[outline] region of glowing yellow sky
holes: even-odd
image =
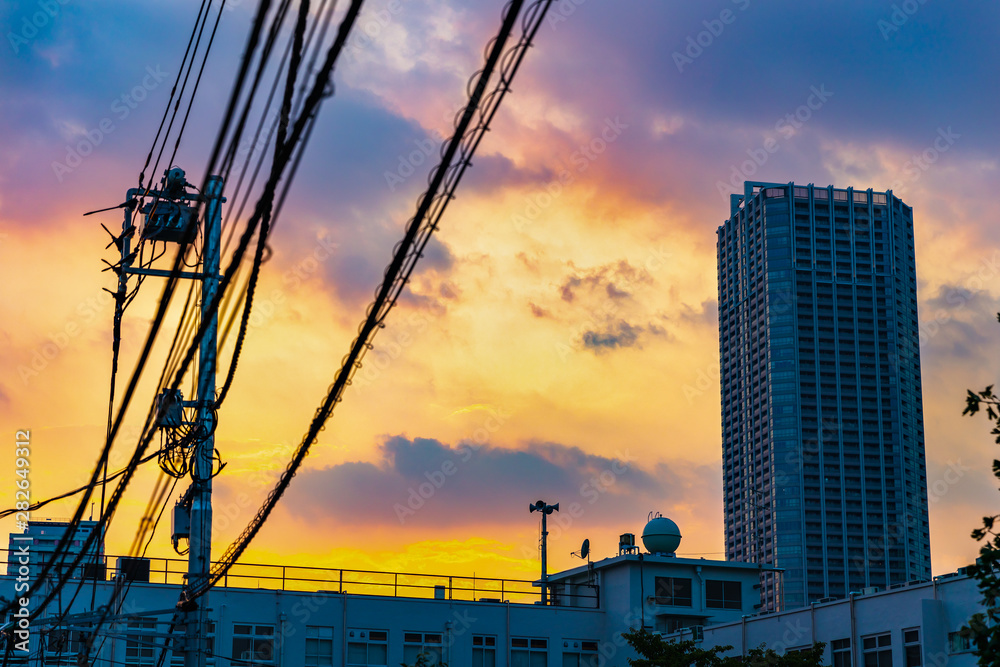
[[[580,8],[579,22],[544,30],[436,237],[447,259],[419,271],[399,305],[305,464],[319,486],[326,471],[356,470],[377,479],[408,479],[378,498],[294,494],[300,479],[245,556],[245,561],[531,578],[537,571],[538,522],[525,506],[536,499],[583,506],[578,516],[561,512],[550,539],[550,568],[569,567],[583,537],[591,539],[595,559],[615,554],[620,532],[640,533],[650,510],[675,518],[685,537],[679,553],[723,557],[716,293],[715,230],[729,212],[715,185],[773,130],[773,121],[802,96],[797,88],[758,116],[719,116],[720,101],[700,109],[658,92],[666,76],[616,32],[592,41],[600,10]],[[995,352],[1000,329],[991,319],[1000,299],[995,227],[997,162],[979,149],[975,125],[922,171],[906,167],[936,137],[938,119],[912,132],[851,140],[839,129],[852,91],[834,87],[840,95],[754,175],[754,179],[889,188],[914,207],[920,305],[932,555],[935,575],[969,563],[977,550],[967,533],[996,503],[987,425],[960,416],[965,389],[986,386],[1000,376]],[[49,166],[67,140],[60,134],[24,130],[34,143],[11,142],[0,190],[3,337],[0,409],[6,429],[32,429],[32,496],[47,498],[87,479],[104,434],[109,373],[112,275],[100,272],[106,236],[97,223],[118,226],[118,212],[82,219],[80,212],[119,202],[158,118],[161,96],[109,139],[105,150],[56,188]],[[384,174],[415,147],[412,139],[364,144],[366,172],[356,202],[321,187],[359,169],[339,159],[346,130],[330,120],[313,142],[291,206],[277,229],[235,386],[221,413],[217,444],[229,466],[217,480],[216,554],[241,531],[296,446],[340,364],[375,287],[350,274],[348,260],[359,255],[381,270],[422,185],[427,165],[396,191],[387,189]],[[335,120],[341,103],[372,134],[438,139],[481,50],[479,36],[495,30],[497,7],[471,9],[433,3],[432,18],[398,17],[382,42],[338,73],[342,89],[323,111]],[[483,446],[411,518],[401,523],[393,509],[424,479],[394,469],[386,443],[393,437],[434,439],[454,459],[464,442]],[[494,490],[496,502],[456,492],[466,484],[489,484],[489,460],[517,479],[517,453],[566,472],[558,497],[526,467],[524,485]],[[157,473],[150,465],[138,475],[107,539],[111,554],[127,549]],[[121,382],[130,373],[161,288],[152,278],[125,317]],[[123,466],[166,351],[162,343],[121,439],[111,468]],[[581,64],[618,44],[621,58],[582,77]],[[51,101],[52,118],[75,118],[86,129],[98,117]],[[597,488],[591,481],[617,459],[633,471]],[[203,145],[186,143],[189,179],[199,181]],[[586,333],[623,334],[622,345],[601,348],[584,344]],[[5,133],[32,125],[3,101]],[[149,554],[170,556],[165,519]],[[105,49],[92,57],[114,61],[126,81],[132,70]],[[579,151],[602,135],[607,140],[591,160]],[[698,64],[707,87],[717,66],[707,58]],[[74,507],[64,501],[41,514],[67,517]],[[93,92],[102,109],[113,95]],[[13,175],[27,164],[27,185]],[[656,84],[639,90],[644,71]],[[60,67],[82,68],[82,55]]]

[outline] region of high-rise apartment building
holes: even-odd
[[[912,210],[890,192],[747,182],[743,195],[731,195],[731,217],[718,230],[718,259],[722,422],[727,559],[773,564],[785,570],[782,576],[762,574],[764,609],[775,609],[782,594],[786,609],[824,598],[931,577]]]

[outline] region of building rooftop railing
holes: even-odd
[[[532,580],[380,571],[252,563],[236,563],[218,584],[219,588],[232,588],[383,596],[413,598],[537,604],[541,602],[541,590]],[[104,556],[99,562],[79,569],[71,578],[104,581],[127,580],[157,584],[181,586],[185,583],[188,564],[187,559],[171,558],[149,558],[141,559],[118,556]],[[594,586],[560,584],[559,605],[590,608],[599,607],[597,590]],[[8,566],[7,575],[11,576],[19,565],[5,548]],[[32,564],[33,572],[42,566],[41,562]]]

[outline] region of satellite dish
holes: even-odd
[[[589,539],[585,539],[582,544],[580,552],[580,558],[588,558],[590,551],[590,546]]]

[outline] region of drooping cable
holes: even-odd
[[[239,357],[246,335],[255,292],[267,242],[272,210],[270,206],[261,220],[256,250],[247,286],[240,328],[235,345],[231,363],[224,384],[214,404],[217,410],[226,397],[234,379]],[[294,36],[292,51],[281,110],[275,146],[276,160],[279,153],[291,152],[293,148],[285,143],[296,79],[296,75],[301,62],[306,25],[310,5],[309,0],[301,0]]]
[[[198,21],[195,27],[197,34],[190,60],[185,59],[179,72],[184,71],[184,76],[180,92],[176,99],[169,123],[152,170],[150,188],[156,176],[159,165],[168,142],[173,125],[177,117],[194,64],[202,36],[211,8],[212,0],[203,1],[199,10]],[[192,92],[191,103],[195,97]],[[143,183],[140,179],[140,188]],[[183,69],[186,63],[187,69]]]
[[[487,60],[457,124],[455,133],[444,149],[441,163],[432,173],[430,186],[421,198],[416,215],[409,221],[403,240],[398,244],[374,302],[369,306],[367,316],[360,326],[358,335],[344,359],[336,378],[290,462],[255,517],[213,568],[206,582],[188,592],[187,598],[181,600],[181,606],[187,605],[211,588],[231,568],[259,531],[289,484],[333,410],[367,350],[371,348],[370,340],[395,302],[417,258],[410,253],[449,170],[477,110],[489,80],[499,61],[524,0],[511,0],[505,8],[501,30],[491,43]],[[545,3],[542,11],[536,13],[538,20],[542,19],[549,3]],[[463,161],[466,166],[471,155],[465,155]],[[444,200],[450,199],[450,191]]]
[[[5,518],[14,514],[18,511],[22,511],[33,512],[51,503],[68,498],[83,492],[91,486],[87,484],[80,487],[42,501],[38,501],[29,506],[28,510],[18,510],[11,508],[0,511],[0,519]],[[103,485],[120,477],[126,472],[125,467],[109,475],[106,480],[97,483]],[[140,464],[148,462],[156,458],[157,454],[153,453],[140,460]]]
[[[226,0],[221,0],[215,22],[207,45],[203,56],[201,65],[198,72],[181,126],[176,138],[175,144],[168,164],[173,165],[176,157],[194,102],[204,71],[219,25],[223,12],[225,8]],[[202,23],[202,31],[206,24]],[[199,42],[201,38],[201,33],[199,33]]]
[[[99,476],[128,408],[173,294],[183,261],[196,227],[192,226],[180,244],[170,275],[162,291],[160,301],[117,415],[88,485],[67,529],[56,546],[53,557],[43,564],[41,571],[26,593],[32,596],[46,582],[53,568],[64,565],[68,543],[78,526]],[[77,566],[97,535],[102,532],[129,482],[152,437],[151,424],[153,415],[151,411],[147,418],[142,437],[108,503],[107,514],[99,521],[98,529],[89,535],[69,571],[64,569],[54,586],[32,613],[31,618],[37,617],[60,591],[67,581],[70,571]],[[259,35],[270,4],[269,0],[261,0],[248,40],[244,55],[216,141],[209,160],[209,168],[206,172],[206,182],[221,152],[251,62],[259,42]],[[6,614],[14,608],[13,601],[5,605],[1,613]]]
[[[162,132],[164,124],[169,114],[170,104],[173,100],[177,90],[177,86],[180,81],[181,76],[200,23],[202,15],[205,11],[206,7],[206,0],[202,0],[201,6],[197,15],[194,26],[182,59],[181,64],[170,92],[168,100],[155,137],[140,173],[139,180],[139,187],[144,188],[145,172],[151,161]]]

